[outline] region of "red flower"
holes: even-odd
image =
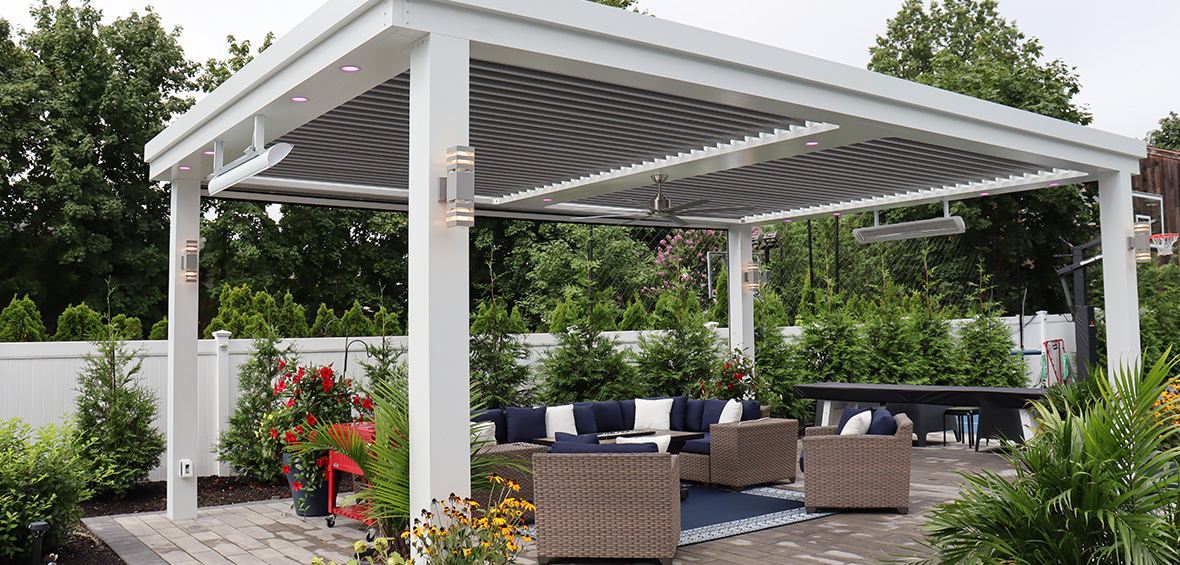
[[[362,407],[366,410],[373,410],[373,405],[370,399],[369,398],[365,398],[362,402]]]
[[[301,426],[298,425],[294,428],[296,433],[300,434],[304,433],[304,428]]]
[[[333,371],[329,366],[325,366],[320,369],[319,373],[322,379],[326,380],[330,380],[333,375]]]
[[[733,384],[729,384],[731,385],[728,385],[728,389],[731,390],[733,389]]]
[[[326,467],[328,463],[328,457],[326,456],[317,460],[316,465],[322,467]]]
[[[270,435],[272,438],[276,438],[278,437],[278,433],[276,429],[271,429],[270,431]]]
[[[315,426],[316,424],[316,419],[313,414],[308,414],[306,418],[307,424],[310,426]]]
[[[732,363],[726,363],[725,368],[726,369],[730,369],[732,367]]]
[[[278,366],[280,370],[284,369],[286,364],[284,359],[279,359],[278,362]]]
[[[291,432],[289,432],[289,431],[285,433],[284,438],[287,443],[293,443],[297,441],[297,437]]]
[[[285,475],[290,473],[290,469],[289,465],[284,464],[282,467],[282,471]]]
[[[300,379],[304,376],[305,372],[305,368],[303,367],[299,367],[298,369],[297,378],[301,378]]]
[[[292,399],[289,399],[286,405],[289,408],[294,406],[295,402],[295,398],[290,398]]]
[[[302,489],[303,485],[300,481],[295,481],[292,486],[293,491],[299,491]]]
[[[330,392],[330,391],[332,387],[332,382],[330,381],[324,381],[323,386],[324,393],[325,392]]]
[[[275,393],[276,395],[285,390],[287,386],[286,382],[281,379],[275,384]]]

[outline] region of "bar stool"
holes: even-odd
[[[972,447],[976,444],[976,440],[974,432],[974,417],[979,414],[979,407],[959,406],[945,409],[944,416],[955,416],[958,430],[966,430],[966,436],[968,440],[968,446]],[[944,430],[944,445],[946,442],[946,430]],[[961,437],[956,439],[961,441]]]

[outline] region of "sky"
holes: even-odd
[[[1170,111],[1180,112],[1180,58],[1172,51],[1180,14],[1180,0],[999,0],[999,10],[1006,19],[1013,20],[1026,36],[1039,38],[1049,59],[1060,59],[1078,72],[1083,89],[1074,101],[1089,107],[1094,116],[1093,128],[1142,139]],[[654,16],[863,68],[869,59],[868,49],[885,30],[887,19],[895,15],[904,0],[640,0],[640,5]],[[167,27],[182,25],[181,44],[190,59],[226,58],[226,34],[258,44],[268,30],[283,35],[323,4],[324,0],[105,0],[90,0],[109,21],[152,3]],[[30,27],[29,0],[0,0],[0,15],[20,27]]]

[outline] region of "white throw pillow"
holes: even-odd
[[[547,437],[555,437],[555,432],[562,432],[576,435],[577,433],[572,404],[565,405],[546,407],[545,423],[546,421],[546,433]]]
[[[670,429],[670,412],[673,402],[672,398],[654,400],[640,399],[635,399],[635,418],[633,429],[643,429],[666,430]]]
[[[840,435],[865,435],[870,427],[872,416],[871,410],[866,410],[849,419]]]
[[[743,407],[741,403],[731,398],[724,406],[718,422],[722,424],[740,422],[743,414]]]
[[[660,453],[666,453],[670,443],[670,436],[666,435],[657,435],[653,436],[618,437],[615,443],[624,444],[655,443]]]

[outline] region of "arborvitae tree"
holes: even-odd
[[[530,373],[528,365],[523,363],[529,356],[529,349],[519,334],[527,332],[526,324],[518,309],[508,313],[501,302],[493,296],[481,302],[472,318],[470,342],[470,374],[473,394],[483,399],[488,409],[509,406],[526,406],[532,403],[532,391],[525,388]]]
[[[549,317],[550,322],[549,331],[554,334],[563,332],[569,324],[579,323],[592,325],[598,331],[613,331],[617,330],[618,307],[613,301],[606,298],[603,293],[595,292],[588,292],[572,287],[567,287],[565,301],[558,304]]]
[[[906,312],[893,296],[894,302],[880,304],[876,310],[869,315],[859,331],[864,337],[863,348],[867,357],[861,367],[867,372],[850,375],[848,380],[852,382],[868,382],[892,384],[927,384],[923,381],[913,382],[916,376],[915,361],[920,352],[917,347],[915,334],[911,330],[905,319]]]
[[[150,340],[166,340],[168,337],[168,320],[166,316],[157,322],[151,327],[148,338]]]
[[[551,405],[582,401],[612,400],[634,397],[637,377],[635,368],[627,362],[625,353],[619,350],[617,341],[604,335],[591,324],[575,324],[567,327],[565,331],[557,333],[558,345],[545,356],[541,366],[541,373],[544,379],[543,401]]]
[[[57,319],[57,331],[53,336],[53,341],[85,341],[100,340],[106,332],[99,313],[83,303],[76,306],[72,305],[68,306]],[[121,330],[121,325],[117,327]]]
[[[0,342],[21,342],[42,341],[46,340],[46,330],[35,304],[27,294],[20,300],[14,295],[10,304],[0,312]]]
[[[624,312],[622,318],[618,326],[618,330],[629,331],[634,331],[650,329],[649,326],[648,315],[640,299],[637,295],[633,301]]]
[[[989,312],[983,312],[959,328],[959,344],[967,362],[963,364],[963,386],[1020,387],[1027,386],[1023,360],[1020,356],[1011,354],[1016,346],[1006,325],[996,316]]]
[[[235,338],[247,337],[246,330],[250,323],[249,317],[253,310],[251,302],[253,294],[247,285],[235,286],[223,285],[219,294],[218,305],[218,313],[204,329],[204,338],[211,338],[214,331],[223,330],[230,331]]]
[[[549,316],[549,333],[556,334],[563,332],[574,320],[573,308],[574,309],[572,296],[567,294],[565,300],[559,303]]]
[[[333,322],[336,318],[335,312],[325,304],[321,303],[311,328],[311,337],[343,337],[344,326],[338,322]]]
[[[756,397],[765,405],[770,405],[774,417],[792,418],[804,422],[810,421],[814,415],[815,400],[795,399],[793,392],[794,385],[804,382],[802,372],[791,370],[794,352],[791,344],[778,327],[767,327],[760,331],[756,331],[755,350],[755,362],[756,374],[769,390],[756,392]]]
[[[779,294],[770,289],[763,289],[754,304],[754,310],[757,329],[767,329],[792,325],[791,317]]]
[[[714,321],[727,328],[729,324],[728,309],[728,279],[727,270],[723,269],[717,278],[717,282],[715,286],[714,299],[713,305],[710,310],[708,317],[710,321]]]
[[[373,325],[374,329],[379,335],[386,336],[395,336],[406,335],[401,324],[397,312],[388,310],[383,306],[373,315]]]
[[[347,329],[347,333],[351,336],[374,336],[378,333],[373,326],[373,322],[365,314],[364,310],[359,301],[354,300],[351,308],[343,314],[342,319]]]
[[[140,319],[136,317],[129,317],[123,314],[119,314],[112,318],[110,324],[115,334],[122,339],[130,341],[137,340],[141,340],[143,337],[142,325]]]
[[[801,372],[806,382],[858,382],[867,375],[865,341],[860,326],[848,310],[842,295],[832,293],[830,284],[825,290],[813,290],[815,314],[806,314],[802,324],[802,332],[795,344],[795,356],[792,370]]]
[[[165,449],[164,435],[152,425],[157,415],[157,398],[155,392],[144,388],[140,380],[143,357],[139,352],[130,350],[110,326],[104,340],[94,342],[96,352],[85,356],[85,366],[79,374],[74,421],[85,459],[91,462],[89,474],[92,489],[98,494],[120,499],[138,482],[146,478],[149,471],[156,467]]]
[[[290,292],[286,292],[282,298],[281,303],[278,308],[278,317],[275,325],[279,334],[291,338],[310,337],[310,330],[308,326],[304,307],[294,301],[294,297]]]
[[[270,483],[278,482],[284,478],[281,468],[281,461],[267,455],[259,439],[262,429],[261,422],[263,417],[275,409],[273,384],[278,377],[298,365],[298,353],[292,344],[281,348],[281,336],[276,331],[266,337],[254,338],[250,358],[238,367],[238,383],[239,395],[229,419],[229,425],[219,436],[216,450],[220,459],[232,465],[238,474],[258,481]]]
[[[708,378],[718,359],[718,345],[716,335],[705,324],[698,297],[690,291],[682,289],[665,292],[656,305],[651,317],[652,325],[660,331],[646,332],[639,336],[639,352],[636,358],[642,381],[642,392],[647,395],[687,395],[698,389],[700,382]]]

